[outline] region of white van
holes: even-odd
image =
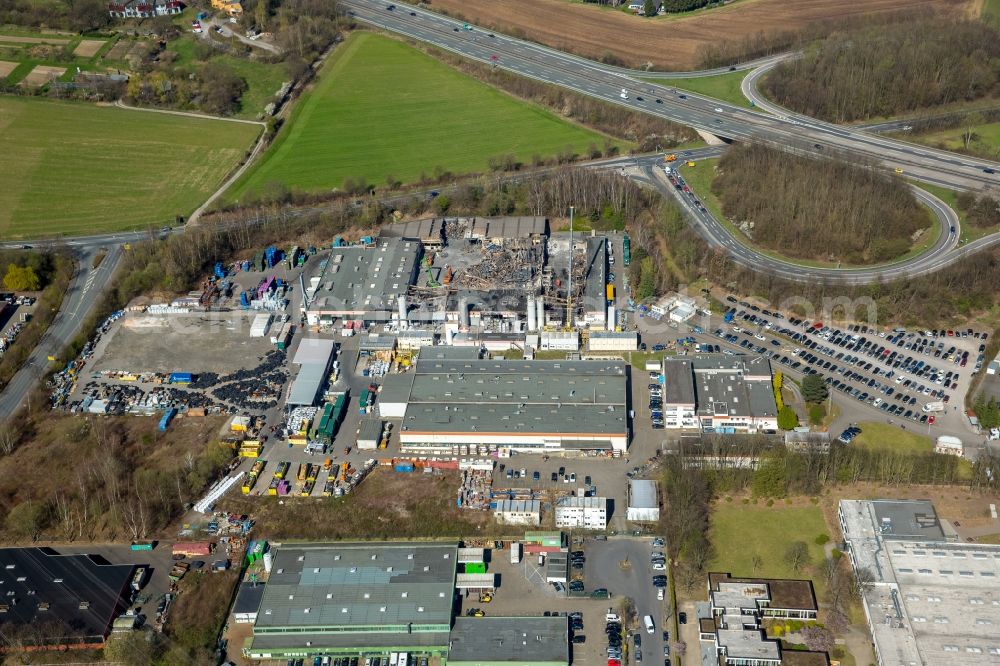
[[[644,615],[643,620],[647,633],[653,634],[655,629],[654,623],[652,617],[649,615]]]

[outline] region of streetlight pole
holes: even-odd
[[[567,309],[567,313],[566,330],[571,329],[573,324],[572,291],[572,272],[574,248],[573,236],[574,206],[570,206],[570,236],[569,249],[568,272]]]

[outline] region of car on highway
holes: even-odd
[[[985,168],[984,167],[983,172],[987,174],[991,174],[991,175],[996,173],[995,169],[991,168]]]
[[[900,174],[904,173],[903,169],[899,167],[896,167],[895,169],[895,173]]]
[[[627,100],[629,99],[629,97],[626,89],[622,88],[620,95],[620,98]]]
[[[387,11],[391,11],[395,10],[396,6],[393,4],[391,4],[386,7]]]
[[[687,95],[683,94],[679,94],[678,97],[678,98],[684,100],[682,99],[687,99]]]
[[[724,110],[720,107],[715,107],[714,110],[715,112],[722,113],[723,111]]]

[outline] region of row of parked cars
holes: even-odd
[[[659,382],[660,376],[657,372],[650,373],[650,378],[656,380],[656,383],[651,383],[647,386],[650,393],[649,407],[651,415],[651,424],[653,429],[663,429],[665,426],[663,411],[662,392],[662,386]]]

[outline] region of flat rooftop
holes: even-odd
[[[871,503],[877,522],[881,528],[881,534],[884,539],[917,539],[925,541],[945,540],[945,535],[933,505],[929,500],[875,500]]]
[[[878,651],[884,664],[997,664],[1000,658],[1000,546],[902,538],[896,534],[886,537],[881,519],[889,508],[907,514],[934,512],[929,502],[920,501],[901,503],[893,501],[841,500],[840,515],[854,568],[871,571],[872,584],[866,587],[864,597]]]
[[[812,584],[809,580],[754,578],[734,578],[728,573],[709,573],[709,584],[711,600],[715,608],[740,608],[757,606],[757,600],[767,600],[769,607],[781,609],[818,610],[817,604]]]
[[[693,363],[686,358],[663,358],[663,405],[689,405],[694,406],[696,402],[694,384]]]
[[[136,567],[132,565],[112,565],[98,556],[83,554],[62,555],[50,548],[0,548],[0,589],[4,590],[4,597],[0,599],[5,635],[8,639],[19,634],[17,627],[34,626],[35,631],[25,632],[22,638],[27,644],[52,646],[79,644],[100,644],[110,632],[113,620],[128,607],[131,580]]]
[[[776,417],[777,411],[771,380],[771,367],[768,359],[762,356],[710,354],[700,354],[687,357],[693,365],[695,390],[698,414],[720,417],[725,416]],[[665,363],[665,372],[669,366],[669,358]]]
[[[434,355],[420,356],[413,371],[398,381],[387,382],[380,398],[383,403],[407,403],[403,430],[419,432],[509,432],[513,430],[537,433],[554,432],[585,435],[627,433],[627,412],[626,367],[623,361],[538,361],[474,359],[460,354],[453,358],[449,351],[436,350]]]
[[[260,606],[255,632],[296,630],[306,632],[313,628],[320,634],[331,629],[339,633],[364,632],[375,626],[385,632],[404,631],[411,624],[448,626],[450,622],[458,549],[456,544],[404,542],[400,543],[345,543],[286,545],[276,549],[271,573]]]
[[[496,663],[501,662],[528,663],[541,662],[569,662],[568,620],[564,617],[457,617],[451,635],[451,646],[448,657],[448,662]]]
[[[630,488],[628,506],[634,508],[658,508],[656,482],[651,480],[643,480],[633,479],[629,481]]]
[[[321,271],[319,284],[310,301],[309,310],[332,314],[348,313],[397,312],[398,296],[406,294],[416,272],[422,245],[417,241],[394,238],[378,238],[374,247],[366,247],[358,245],[334,248]]]

